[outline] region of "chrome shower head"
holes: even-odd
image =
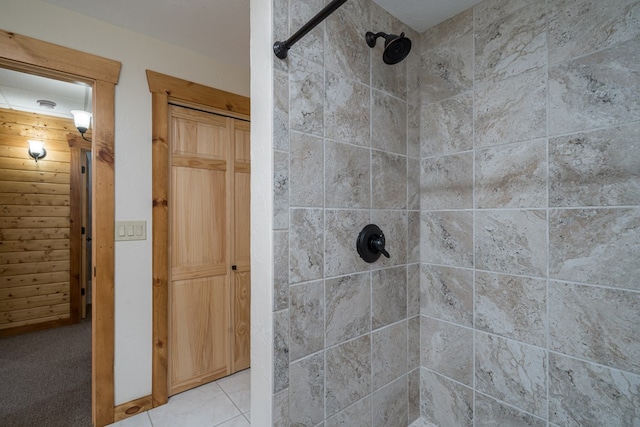
[[[380,37],[385,37],[385,46],[383,54],[383,59],[384,63],[391,65],[399,63],[407,56],[411,49],[412,45],[410,40],[404,36],[404,31],[399,35],[392,34],[367,32],[365,36],[366,41],[369,47],[375,47],[377,38]]]

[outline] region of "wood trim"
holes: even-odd
[[[168,400],[168,308],[169,254],[168,250],[169,232],[168,191],[169,187],[168,106],[168,95],[160,93],[152,93],[152,204],[152,217],[153,223],[152,234],[153,254],[152,252],[153,295],[152,399],[153,407],[165,404]]]
[[[114,207],[114,183],[115,85],[118,81],[121,66],[119,62],[64,47],[6,31],[0,29],[0,66],[67,81],[82,81],[92,84],[94,120],[93,127],[93,152],[94,172],[92,176],[93,198],[92,202],[94,238],[94,247],[92,263],[94,267],[92,312],[92,410],[93,424],[99,427],[112,423],[114,418],[114,233],[115,212]]]
[[[19,67],[32,66],[45,69],[53,70],[59,73],[66,73],[91,80],[108,82],[115,85],[118,81],[121,66],[120,62],[43,41],[26,36],[6,31],[0,29],[0,51],[3,59],[13,63]],[[14,63],[22,63],[22,66]],[[60,79],[60,75],[54,77]]]
[[[92,331],[93,342],[92,364],[96,381],[93,382],[93,401],[103,403],[95,406],[95,425],[112,424],[114,415],[114,361],[115,331],[114,314],[115,304],[114,285],[115,195],[114,188],[115,178],[114,167],[115,157],[113,136],[115,127],[115,85],[97,80],[94,85],[93,100],[94,122],[92,145],[92,213],[92,240],[93,244],[92,259],[93,273],[92,288],[92,310],[93,314]]]
[[[175,153],[172,157],[172,165],[177,166],[205,169],[220,171],[227,171],[227,163],[225,160],[209,159],[205,159],[199,158],[195,156],[183,155],[175,155]]]
[[[81,168],[81,162],[82,150],[78,148],[70,147],[71,156],[70,167],[71,174],[70,191],[70,252],[71,256],[70,263],[70,316],[72,324],[81,321],[81,286],[82,234],[82,195],[81,191],[83,190]]]
[[[83,139],[79,134],[73,134],[69,133],[71,134],[67,134],[67,140],[69,147],[83,149],[81,150],[92,151],[92,143]]]
[[[149,70],[146,70],[150,93],[164,94],[171,98],[208,107],[239,114],[250,117],[250,99],[246,97],[195,83],[169,76]]]
[[[152,233],[153,259],[153,301],[152,396],[153,408],[168,402],[168,330],[169,254],[169,213],[168,209],[169,191],[169,127],[168,118],[169,101],[181,104],[189,103],[208,108],[231,112],[232,116],[246,119],[250,119],[250,102],[249,98],[147,70],[148,87],[152,95],[152,171],[153,229]]]
[[[64,319],[58,319],[45,322],[19,326],[13,328],[5,329],[0,329],[0,338],[8,337],[25,333],[33,332],[64,326],[70,325],[72,323],[70,318],[66,318]]]
[[[115,407],[114,416],[114,423],[122,420],[136,415],[149,410],[153,408],[152,403],[152,399],[151,395],[150,395],[119,405]]]

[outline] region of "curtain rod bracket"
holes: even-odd
[[[280,41],[276,41],[274,44],[273,49],[276,56],[280,59],[285,59],[287,56],[289,48],[286,44],[285,42]]]
[[[310,31],[330,15],[348,0],[333,0],[326,6],[308,22],[289,38],[285,41],[276,41],[273,46],[274,54],[280,59],[285,59],[290,48]]]

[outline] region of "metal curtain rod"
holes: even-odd
[[[333,0],[315,16],[288,39],[284,42],[280,41],[275,41],[273,48],[275,55],[279,58],[284,60],[287,56],[288,50],[298,41],[310,31],[330,15],[348,0]]]

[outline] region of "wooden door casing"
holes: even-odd
[[[101,57],[10,32],[0,29],[0,63],[3,67],[72,82],[82,81],[92,86],[94,120],[92,149],[94,170],[92,181],[94,199],[92,203],[94,232],[95,251],[92,255],[93,280],[96,290],[93,294],[92,349],[92,423],[98,427],[113,423],[114,417],[114,315],[115,311],[114,278],[115,256],[113,238],[114,234],[115,202],[114,184],[115,180],[114,166],[115,162],[114,144],[115,128],[115,86],[119,79],[121,63]]]
[[[147,69],[147,79],[152,98],[152,143],[153,183],[152,187],[153,217],[152,235],[153,245],[153,332],[152,363],[152,406],[157,407],[168,402],[169,346],[169,311],[170,257],[169,251],[170,229],[169,209],[170,191],[170,155],[169,110],[172,104],[180,104],[248,121],[250,117],[250,98],[156,72]]]

